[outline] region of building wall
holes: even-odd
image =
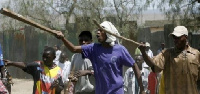
[[[150,27],[151,34],[152,33],[159,31],[164,31],[164,27]]]

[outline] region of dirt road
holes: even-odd
[[[11,89],[11,93],[14,94],[32,94],[33,82],[33,80],[31,79],[13,79],[14,84]]]

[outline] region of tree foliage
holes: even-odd
[[[174,23],[178,25],[184,25],[188,27],[189,28],[193,29],[194,32],[195,29],[199,29],[196,27],[199,27],[200,25],[200,3],[198,3],[198,0],[156,0],[158,4],[158,8],[165,13],[166,17],[168,17],[169,20],[173,20]],[[180,23],[177,23],[178,22]]]
[[[108,20],[115,24],[119,31],[121,33],[128,37],[129,36],[130,32],[135,33],[137,28],[135,25],[135,29],[130,29],[131,25],[129,23],[134,21],[135,22],[137,21],[138,15],[142,13],[142,11],[146,10],[152,0],[145,0],[141,1],[133,0],[7,0],[5,5],[3,6],[15,12],[35,21],[45,26],[49,27],[53,29],[62,30],[69,32],[70,28],[72,27],[70,23],[75,24],[79,27],[78,29],[86,30],[86,29],[90,30],[94,30],[94,28],[96,28],[93,24],[92,19],[96,19],[99,23],[105,20]],[[15,29],[14,28],[18,28],[24,25],[24,24],[15,20],[11,19],[7,19],[3,22],[6,27],[12,28],[14,31]]]

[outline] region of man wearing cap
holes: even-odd
[[[111,35],[100,29],[98,29],[96,33],[97,38],[99,43],[93,43],[86,45],[79,46],[75,46],[70,42],[66,39],[64,37],[62,33],[63,32],[58,32],[56,36],[56,37],[61,39],[69,50],[76,53],[82,53],[83,57],[90,59],[91,62],[94,70],[95,84],[96,84],[95,91],[96,94],[122,94],[124,93],[123,88],[123,65],[130,67],[132,67],[136,76],[137,77],[140,88],[140,92],[144,94],[144,88],[142,84],[141,74],[137,65],[125,47],[117,43],[117,38]],[[119,34],[118,31],[112,23],[107,21],[105,21],[99,25],[101,26],[101,27],[113,33],[118,34]]]
[[[146,49],[145,50],[146,54],[151,58],[153,58],[153,53],[150,48],[150,43],[146,42],[145,43]],[[143,65],[143,67],[148,68],[150,67],[144,62]]]
[[[164,89],[162,89],[164,94],[199,94],[198,90],[197,89],[197,80],[199,80],[200,76],[199,70],[200,62],[200,52],[197,50],[193,48],[188,45],[188,31],[186,27],[182,26],[177,26],[176,28],[175,26],[173,33],[170,34],[174,41],[175,47],[167,49],[164,50],[152,59],[148,57],[148,56],[145,52],[146,45],[142,45],[138,48],[140,49],[144,59],[147,64],[151,67],[153,71],[158,73],[159,72],[163,70],[163,75]]]

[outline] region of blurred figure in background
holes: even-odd
[[[125,71],[124,80],[124,94],[139,94],[139,85],[136,79],[135,73],[134,72],[132,68],[128,68],[126,72]],[[143,60],[142,56],[137,56],[135,57],[136,63],[137,63],[142,76],[142,80],[145,92],[147,92],[148,81],[148,77],[149,71],[147,68],[142,67],[143,61]]]
[[[66,92],[67,92],[66,88],[67,89],[68,80],[69,82],[68,76],[70,73],[71,63],[68,58],[66,53],[64,52],[61,53],[61,54],[58,62],[54,62],[62,69],[62,78],[64,85],[64,91],[63,89],[62,93],[67,94]]]
[[[165,43],[161,43],[160,47],[157,51],[157,55],[158,54],[163,50],[165,49]]]
[[[54,48],[56,52],[56,59],[55,57],[54,62],[58,62],[60,57],[61,52],[60,47],[59,45],[55,45]]]

